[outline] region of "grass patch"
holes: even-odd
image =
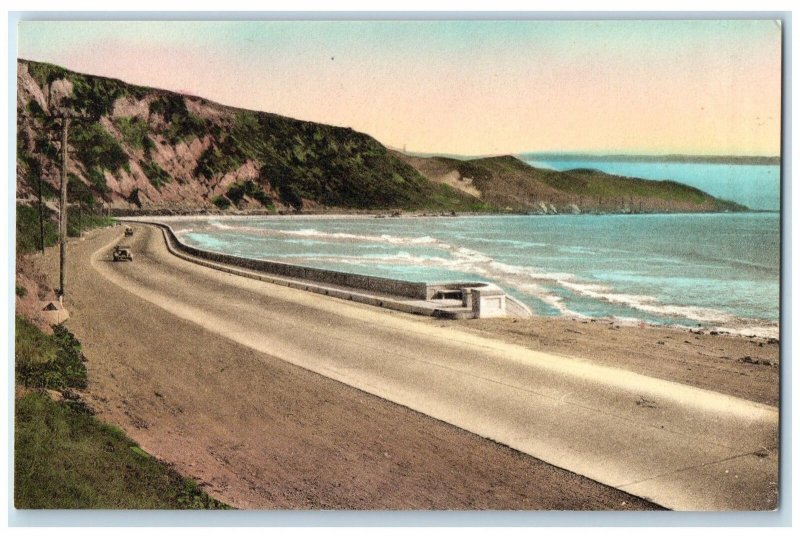
[[[16,379],[18,383],[30,388],[61,390],[71,388],[86,388],[86,379],[85,358],[81,351],[81,345],[69,331],[61,325],[54,327],[54,335],[46,335],[23,317],[17,316],[15,327],[16,365]]]
[[[40,234],[39,211],[38,206],[34,207],[21,204],[17,204],[16,209],[16,250],[17,254],[25,254],[33,252],[39,249],[40,245]],[[45,246],[53,246],[58,240],[57,227],[55,223],[55,213],[44,206],[44,240]]]
[[[227,507],[205,494],[193,481],[183,478],[174,470],[148,455],[118,429],[105,424],[90,415],[78,412],[64,403],[55,402],[47,394],[32,392],[16,400],[15,425],[15,507],[22,509],[221,509]]]
[[[64,326],[55,326],[53,335],[47,335],[18,315],[15,328],[16,382],[30,390],[15,400],[15,474],[14,491],[15,507],[22,509],[118,508],[131,509],[223,509],[228,507],[204,493],[196,483],[179,475],[174,469],[151,457],[117,427],[100,422],[72,389],[86,388],[86,372],[80,343]],[[61,390],[63,401],[55,402],[43,389]]]

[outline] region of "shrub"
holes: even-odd
[[[162,116],[167,124],[164,135],[172,144],[191,137],[202,138],[208,131],[209,126],[207,121],[188,111],[183,97],[176,94],[163,94],[149,104],[149,114],[157,114]]]
[[[272,206],[273,204],[272,198],[263,190],[261,186],[251,180],[246,180],[246,181],[236,183],[230,186],[225,196],[234,204],[238,205],[245,195],[260,202],[263,206],[268,207]]]
[[[103,169],[115,172],[128,163],[128,156],[115,138],[98,123],[86,123],[80,122],[72,129],[70,139],[72,144],[76,151],[77,158],[82,162],[86,169]]]
[[[195,175],[210,178],[223,175],[229,172],[234,171],[241,167],[246,162],[246,156],[238,145],[233,137],[224,135],[219,143],[214,143],[207,148],[201,155],[195,170]]]
[[[86,388],[86,370],[84,365],[85,359],[81,351],[81,345],[69,331],[61,325],[57,325],[52,336],[46,335],[23,317],[17,315],[15,329],[16,367],[16,375],[18,382],[30,388],[49,389]]]
[[[69,72],[62,67],[47,63],[35,62],[28,62],[28,70],[30,74],[39,86],[43,88],[56,80],[61,79],[68,78]]]
[[[211,199],[213,204],[221,210],[224,210],[230,207],[231,203],[228,199],[222,196],[216,196]]]
[[[70,74],[69,78],[73,84],[72,108],[77,112],[85,115],[94,120],[98,120],[103,116],[108,115],[112,112],[115,101],[127,94],[126,85],[119,81],[100,77]]]
[[[140,163],[143,170],[151,184],[159,190],[164,185],[173,181],[170,175],[154,161],[144,161]]]
[[[149,124],[140,118],[129,118],[128,117],[115,119],[115,124],[120,131],[126,144],[135,149],[150,149],[154,146],[148,136],[149,128]]]
[[[70,173],[68,176],[68,196],[70,200],[74,202],[77,201],[90,208],[94,206],[95,202],[95,198],[91,188],[84,183],[74,174]],[[104,178],[103,179],[102,185],[107,188]]]

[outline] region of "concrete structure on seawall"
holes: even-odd
[[[471,308],[476,318],[503,317],[507,316],[507,302],[505,292],[500,288],[492,284],[489,284],[484,286],[464,288],[463,300],[466,306]]]
[[[183,243],[168,224],[149,220],[129,219],[129,223],[135,222],[157,226],[163,231],[168,250],[174,254],[189,261],[231,273],[322,294],[416,314],[452,319],[507,317],[531,317],[532,313],[528,307],[493,284],[480,282],[456,282],[434,283],[413,282],[303,266],[268,260],[258,260],[203,250]]]

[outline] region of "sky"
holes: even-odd
[[[370,134],[386,145],[411,151],[471,155],[558,151],[637,154],[780,155],[781,27],[776,21],[329,21],[279,22],[20,22],[17,57],[49,62],[77,71],[196,95],[229,105],[352,128]]]

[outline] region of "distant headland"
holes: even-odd
[[[694,155],[678,154],[656,155],[608,154],[603,155],[582,153],[551,153],[531,152],[518,155],[524,160],[572,161],[629,162],[655,162],[688,163],[726,164],[745,165],[780,165],[780,156],[741,156],[719,155]]]

